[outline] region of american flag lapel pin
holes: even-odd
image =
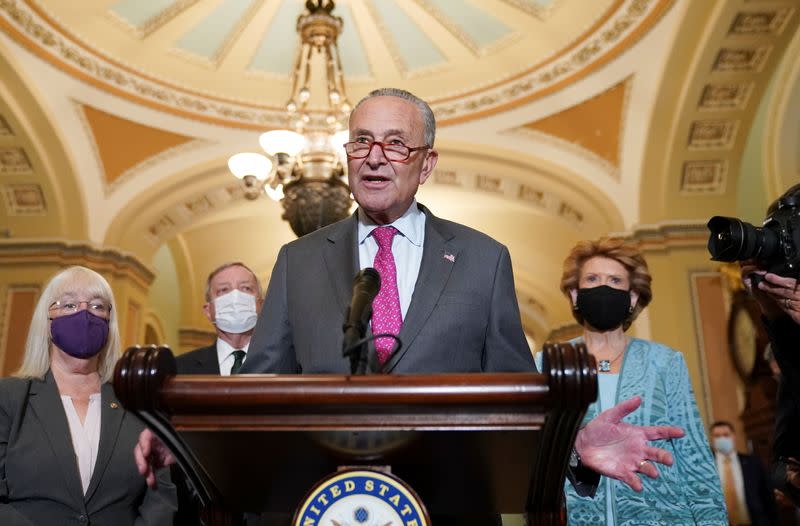
[[[452,263],[456,262],[455,261],[455,255],[451,253],[445,251],[443,257],[445,259]]]

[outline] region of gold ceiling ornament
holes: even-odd
[[[306,11],[298,17],[296,27],[300,40],[292,73],[292,91],[286,107],[286,116],[289,129],[271,130],[260,135],[259,144],[266,154],[246,152],[235,154],[228,161],[229,170],[242,181],[247,199],[257,199],[264,193],[271,198],[282,203],[284,210],[282,218],[288,221],[296,235],[301,236],[346,217],[352,205],[349,188],[346,182],[344,150],[342,146],[347,141],[348,133],[345,126],[351,107],[347,98],[337,41],[343,27],[342,18],[332,15],[334,0],[308,0],[305,5]],[[312,78],[313,72],[322,72],[316,78]]]

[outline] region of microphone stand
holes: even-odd
[[[345,323],[343,327],[344,331],[344,339],[343,343],[344,355],[350,359],[351,375],[364,375],[366,372],[368,353],[368,342],[371,340],[365,338],[367,325],[372,315],[371,303],[364,310],[361,318],[352,322]],[[350,307],[348,308],[346,320],[350,320]]]

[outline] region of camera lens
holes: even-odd
[[[714,216],[709,221],[707,225],[711,233],[708,242],[708,248],[713,260],[729,262],[756,259],[765,259],[771,256],[778,247],[778,239],[776,234],[770,229],[756,227],[739,219],[720,216]]]

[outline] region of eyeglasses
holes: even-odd
[[[49,306],[49,310],[57,310],[59,316],[65,316],[78,312],[82,304],[86,304],[89,312],[99,317],[108,318],[113,307],[101,300],[95,299],[96,300],[84,301],[75,301],[71,300],[59,301],[54,302]]]
[[[350,159],[360,159],[368,157],[374,145],[378,145],[382,151],[387,160],[395,162],[401,162],[407,160],[414,151],[429,149],[428,145],[416,147],[409,147],[401,143],[385,143],[377,141],[367,140],[358,140],[360,141],[349,142],[344,145],[345,152]]]

